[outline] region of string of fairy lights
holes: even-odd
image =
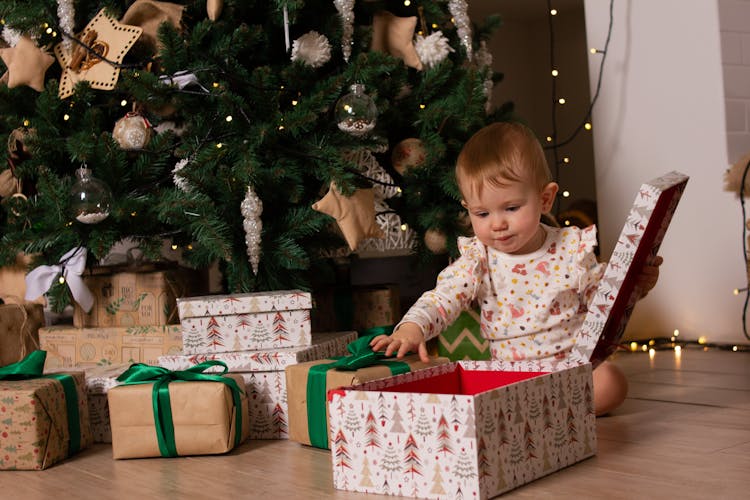
[[[571,155],[562,153],[562,148],[568,145],[583,131],[592,131],[592,112],[600,94],[605,62],[611,39],[614,21],[614,0],[609,1],[609,17],[606,38],[603,48],[590,47],[589,52],[592,56],[601,56],[595,91],[582,117],[572,132],[564,139],[559,139],[558,114],[559,108],[567,103],[565,96],[560,95],[557,82],[561,74],[557,61],[557,47],[555,35],[556,20],[559,13],[552,0],[546,0],[549,32],[549,58],[551,81],[551,132],[546,137],[545,149],[552,153],[554,168],[554,177],[560,180],[561,166],[571,164]],[[685,348],[697,348],[703,350],[718,349],[736,352],[750,352],[750,345],[709,342],[706,336],[701,336],[696,340],[687,340],[679,338],[679,330],[675,329],[672,336],[654,338],[644,341],[633,341],[622,344],[619,348],[632,352],[648,352],[651,357],[658,350],[673,350],[677,357]],[[750,335],[747,328],[747,313],[750,302],[750,274],[749,272],[746,287],[733,290],[735,295],[745,294],[742,318],[743,335],[750,341]],[[740,193],[743,221],[747,219],[744,198],[744,188],[750,165],[750,161],[745,169],[740,186]],[[743,252],[746,262],[750,262],[747,245],[747,226],[743,223]],[[563,189],[559,195],[565,198],[572,196],[568,189]]]

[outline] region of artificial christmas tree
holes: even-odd
[[[86,248],[89,265],[106,256],[123,238],[136,243],[149,259],[158,259],[165,239],[180,248],[187,263],[201,269],[219,261],[227,293],[311,287],[311,278],[330,274],[330,256],[349,255],[357,246],[336,231],[336,218],[312,208],[330,189],[350,200],[356,192],[375,190],[362,209],[370,213],[392,247],[368,244],[367,230],[361,246],[369,251],[431,254],[423,239],[428,230],[445,236],[449,253],[456,254],[455,237],[465,231],[453,175],[454,161],[464,141],[486,123],[508,118],[512,106],[505,104],[490,114],[488,83],[501,77],[492,72],[483,42],[498,24],[494,17],[480,27],[470,25],[464,0],[410,2],[330,0],[137,1],[13,0],[0,4],[6,85],[0,84],[0,134],[16,137],[22,129],[24,156],[6,156],[15,184],[23,188],[0,202],[0,264],[13,262],[19,250],[36,257],[33,265],[55,264],[72,249]],[[112,192],[105,216],[87,224],[77,220],[71,195],[77,168],[87,167]],[[349,116],[365,128],[350,134],[335,107],[356,86],[356,98],[373,100],[366,113]],[[417,140],[424,153],[417,164],[393,166],[393,148],[406,139]],[[47,295],[57,309],[71,301],[64,282],[54,281]],[[123,118],[140,133],[138,140],[127,140]],[[394,237],[393,230],[408,232],[408,237]],[[17,57],[30,51],[35,57]]]

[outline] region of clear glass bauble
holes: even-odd
[[[95,224],[101,222],[109,216],[112,203],[112,192],[107,184],[91,175],[91,170],[85,167],[82,167],[76,170],[76,175],[78,179],[71,188],[71,204],[72,216],[78,221],[85,224]]]
[[[335,118],[339,129],[352,135],[357,136],[364,136],[374,129],[377,119],[378,111],[373,99],[365,93],[365,86],[362,84],[353,84],[350,88],[351,92],[341,97],[337,102],[335,106]]]

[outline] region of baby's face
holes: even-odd
[[[549,195],[548,188],[556,185],[550,184],[541,192],[531,184],[520,182],[509,182],[500,187],[485,183],[480,194],[468,192],[462,204],[467,208],[475,235],[485,245],[508,254],[519,255],[531,253],[539,249],[544,242],[544,234],[539,225],[541,214],[548,210]],[[550,196],[554,198],[554,190]]]

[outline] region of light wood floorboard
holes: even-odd
[[[716,350],[685,349],[678,360],[671,351],[658,351],[652,360],[646,353],[621,353],[613,359],[626,373],[630,382],[630,394],[624,405],[611,415],[597,419],[598,451],[596,456],[507,493],[503,498],[560,499],[750,499],[748,480],[750,473],[750,354]],[[46,499],[155,499],[276,498],[315,499],[324,498],[360,500],[389,497],[339,491],[332,489],[330,453],[288,441],[250,441],[227,455],[162,459],[112,460],[110,446],[100,444],[42,472],[0,472],[0,498],[29,500]]]

